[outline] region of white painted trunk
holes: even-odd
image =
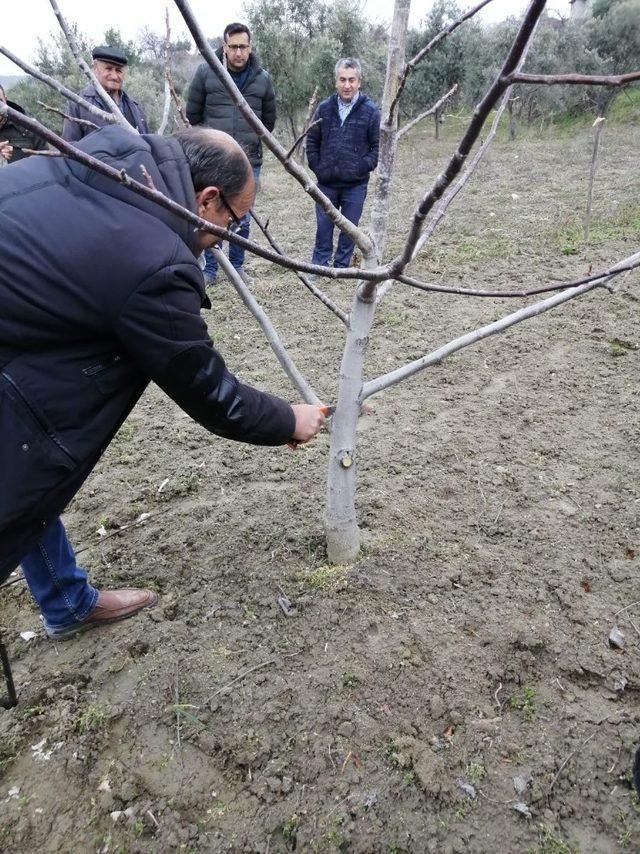
[[[357,557],[360,546],[360,535],[356,517],[355,498],[357,464],[356,437],[360,395],[363,382],[363,365],[375,308],[375,300],[365,301],[359,291],[354,300],[341,367],[338,399],[331,432],[327,485],[327,502],[325,516],[325,531],[329,563],[338,564],[352,563]]]
[[[325,532],[329,562],[336,564],[352,563],[357,557],[360,549],[360,534],[356,518],[355,501],[357,466],[357,424],[360,408],[359,400],[363,383],[363,366],[375,310],[377,285],[362,282],[353,301],[348,332],[342,359],[337,404],[332,426],[327,484],[327,505],[325,515]],[[373,203],[372,230],[378,257],[373,252],[363,259],[363,266],[368,269],[375,267],[386,242],[388,226],[389,190],[395,161],[397,118],[390,125],[381,129],[379,178]],[[385,88],[381,112],[383,117],[387,116],[398,86],[399,75],[404,65],[406,36],[410,5],[410,0],[396,0],[390,41]]]

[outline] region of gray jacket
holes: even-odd
[[[207,64],[203,63],[198,67],[189,87],[186,112],[191,125],[202,125],[229,133],[243,148],[253,166],[260,166],[262,162],[262,145],[259,137],[247,122],[218,77]],[[276,118],[275,94],[270,74],[260,66],[256,55],[251,53],[248,60],[249,73],[247,79],[239,89],[253,111],[270,132],[274,129]],[[222,48],[215,53],[222,62]]]

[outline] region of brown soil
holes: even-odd
[[[160,605],[134,619],[57,645],[45,638],[27,588],[19,581],[0,592],[0,624],[10,651],[20,696],[18,709],[0,712],[0,848],[14,852],[286,852],[611,852],[640,849],[640,820],[629,777],[640,717],[640,595],[638,366],[638,275],[631,275],[618,293],[599,292],[489,340],[379,396],[360,425],[358,510],[365,545],[355,566],[327,567],[322,534],[327,435],[295,454],[283,449],[256,449],[211,437],[151,387],[65,516],[72,537],[96,585],[150,585],[161,594]],[[414,272],[429,280],[517,288],[584,275],[638,250],[639,223],[638,125],[606,128],[596,184],[592,244],[586,248],[579,237],[590,155],[591,129],[529,134],[512,144],[500,139]],[[373,377],[515,307],[516,302],[431,296],[398,285],[378,310],[367,363]],[[300,366],[325,400],[334,400],[344,329],[288,275],[254,260],[255,289]],[[295,399],[271,352],[227,283],[218,285],[207,321],[230,366],[244,379]],[[453,119],[439,143],[424,126],[402,144],[391,231],[398,236],[413,204],[444,163],[460,125]],[[269,162],[259,204],[282,243],[306,257],[313,234],[313,207]],[[627,636],[623,652],[607,644],[615,625]],[[348,308],[351,285],[325,286]],[[297,607],[287,618],[277,603],[283,592]],[[18,633],[36,630],[29,644]]]

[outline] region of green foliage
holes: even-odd
[[[535,706],[534,702],[536,697],[535,690],[529,686],[523,686],[522,691],[518,694],[512,696],[509,700],[509,705],[511,708],[522,712],[524,720],[528,722],[532,720],[535,713]]]
[[[604,74],[620,74],[637,68],[640,55],[640,0],[597,0],[593,6],[593,14],[586,27],[590,44],[600,60]],[[605,113],[610,103],[616,95],[617,91],[604,88],[598,96],[598,105],[601,112]]]
[[[486,767],[480,762],[470,764],[467,770],[467,777],[472,784],[479,784],[487,775]]]
[[[288,840],[292,840],[295,839],[299,822],[298,815],[294,814],[283,824],[282,831],[283,837]]]
[[[540,825],[539,830],[539,839],[538,843],[535,847],[528,850],[528,854],[577,854],[578,848],[571,843],[567,843],[555,836],[551,830],[546,825]]]
[[[248,0],[247,17],[259,61],[273,76],[279,116],[278,132],[298,136],[315,86],[321,99],[334,92],[334,65],[340,57],[355,56],[363,65],[363,91],[380,103],[385,75],[388,34],[385,26],[370,23],[359,0]],[[526,65],[527,72],[551,74],[573,72],[588,74],[611,74],[634,70],[640,65],[640,0],[594,0],[590,14],[578,21],[541,20]],[[400,106],[402,122],[429,107],[456,82],[460,86],[456,98],[446,109],[471,110],[493,81],[513,41],[520,19],[513,17],[501,23],[487,26],[477,17],[466,22],[434,48],[412,72]],[[620,91],[610,87],[548,86],[519,86],[514,89],[513,112],[516,122],[561,121],[563,117],[605,113],[624,121],[637,119],[640,112],[640,88],[636,85]],[[119,30],[111,28],[98,40],[124,50],[129,59],[125,88],[146,110],[152,131],[160,124],[164,102],[165,34],[144,27],[135,40],[125,40]],[[60,31],[38,42],[34,65],[75,92],[87,85]],[[26,78],[11,87],[11,97],[29,113],[56,131],[61,131],[62,117],[39,105],[39,101],[63,111],[66,99],[41,82]],[[417,27],[408,32],[406,54],[409,59],[470,6],[461,0],[436,0]],[[183,33],[169,43],[170,65],[176,92],[184,92],[201,57],[191,51],[190,39]],[[90,61],[92,42],[74,25],[74,36],[84,57]],[[209,39],[214,47],[220,42],[218,37]]]
[[[300,121],[306,115],[309,99],[317,85],[321,99],[334,92],[334,67],[338,59],[349,56],[359,58],[363,64],[363,90],[376,99],[380,98],[384,77],[386,48],[384,42],[384,32],[375,28],[366,21],[358,2],[335,3],[330,5],[309,0],[254,0],[247,8],[248,20],[256,50],[261,63],[270,73],[273,79],[281,125],[297,135]]]
[[[465,56],[469,50],[476,59],[480,57],[479,48],[482,42],[482,33],[478,24],[472,22],[460,28],[450,37],[444,40],[419,63],[410,77],[402,107],[403,111],[412,115],[425,110],[436,101],[456,83],[464,92],[469,67]],[[407,41],[407,57],[413,57],[442,30],[462,14],[460,6],[450,0],[437,0],[424,19],[420,29],[409,31]]]
[[[86,709],[76,720],[74,724],[74,729],[81,735],[90,732],[98,732],[105,728],[107,721],[107,716],[106,711],[95,705],[89,705]]]

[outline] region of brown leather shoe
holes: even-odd
[[[96,606],[84,620],[64,629],[52,632],[47,629],[47,633],[53,640],[65,640],[74,635],[102,625],[126,619],[136,614],[142,609],[156,605],[159,596],[151,590],[131,588],[100,591]]]

